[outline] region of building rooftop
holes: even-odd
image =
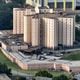
[[[13,33],[13,31],[11,30],[0,30],[0,34],[3,35],[8,35]]]
[[[9,35],[5,36],[0,40],[7,45],[12,46],[16,45],[15,46],[23,45],[27,45],[28,44],[24,43],[23,39],[23,35]]]

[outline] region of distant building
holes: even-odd
[[[76,5],[76,0],[53,0],[53,1],[48,3],[49,7],[54,9],[55,10],[63,10],[64,11],[69,10],[73,10],[74,12]]]
[[[40,0],[41,6],[44,7],[48,7],[48,0]]]
[[[76,9],[79,10],[80,10],[80,0],[76,0]]]
[[[32,5],[32,0],[26,0],[26,4]]]
[[[48,0],[26,0],[26,4],[33,5],[31,6],[37,7],[35,6],[40,7],[44,7],[42,6],[48,7]]]
[[[76,0],[76,6],[80,6],[80,0]]]
[[[45,7],[39,7],[39,13],[53,13],[53,9],[52,9]]]

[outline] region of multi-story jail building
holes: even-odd
[[[75,32],[74,25],[74,17],[59,17],[58,20],[58,44],[62,44],[64,46],[73,46],[74,39],[75,35],[74,37]]]
[[[40,18],[38,16],[34,16],[32,19],[32,28],[31,32],[32,30],[32,36],[31,34],[32,38],[32,46],[39,46],[40,44]]]
[[[43,38],[43,46],[49,48],[53,48],[53,49],[58,46],[58,43],[57,32],[58,34],[57,29],[57,19],[53,18],[43,18],[43,25],[44,29]]]
[[[24,15],[25,11],[24,13],[25,10],[22,8],[14,8],[13,11],[13,34],[23,34],[24,30],[23,26],[24,22],[24,17],[23,19]]]
[[[53,49],[59,46],[58,45],[58,44],[62,44],[64,46],[73,46],[73,42],[75,41],[75,34],[74,21],[74,17],[72,16],[63,16],[59,15],[57,16],[53,15],[55,16],[50,16],[50,14],[47,15],[46,13],[44,14],[39,14],[41,13],[36,14],[34,8],[33,10],[31,9],[22,9],[24,14],[23,15],[21,11],[14,11],[17,9],[14,9],[13,12],[14,12],[13,15],[13,34],[23,34],[23,36],[24,42],[25,42],[32,45],[33,46],[41,46],[49,48],[53,48]]]
[[[23,34],[24,32],[24,15],[31,15],[35,14],[35,12],[34,8],[28,9],[30,8],[14,8],[13,11],[13,34]]]

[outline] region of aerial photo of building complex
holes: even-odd
[[[0,42],[1,50],[6,57],[12,62],[16,64],[23,70],[49,70],[58,71],[62,71],[70,73],[80,73],[80,61],[78,60],[69,60],[64,59],[64,56],[68,56],[72,54],[80,53],[80,45],[79,47],[80,42],[77,43],[76,36],[76,24],[77,26],[76,19],[76,15],[80,14],[80,10],[76,10],[76,7],[78,3],[77,0],[25,0],[25,3],[23,7],[14,7],[13,10],[13,29],[11,30],[0,30]],[[6,4],[11,4],[12,2],[12,0],[7,0]],[[42,80],[46,80],[48,79],[44,79]],[[16,2],[14,1],[13,1],[14,3]]]

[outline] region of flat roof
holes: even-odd
[[[11,30],[0,30],[0,34],[3,35],[8,35],[13,33],[13,31]]]
[[[13,35],[8,35],[3,37],[1,40],[4,44],[11,46],[17,46],[22,45],[26,45],[28,44],[24,42],[23,39],[23,35],[17,35],[11,34]]]

